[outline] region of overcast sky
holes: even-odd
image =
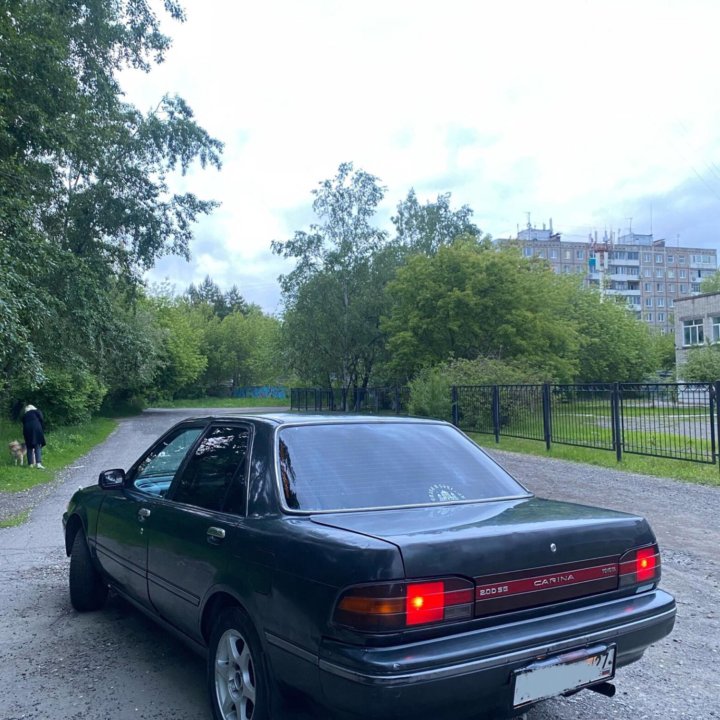
[[[197,225],[190,264],[178,258],[163,258],[149,276],[151,282],[169,278],[179,292],[208,274],[224,289],[236,283],[245,297],[272,313],[280,310],[277,276],[289,266],[270,252],[270,241],[287,239],[313,221],[310,191],[346,160],[379,177],[387,189],[380,220],[385,223],[412,186],[423,201],[451,191],[454,205],[470,204],[477,224],[495,237],[514,235],[528,220],[539,226],[550,219],[567,240],[586,236],[592,231],[631,229],[690,246],[717,247],[720,210],[720,61],[717,50],[720,4],[715,0],[456,1],[396,0],[264,0],[261,4],[231,0],[184,0],[188,21],[180,25],[166,17],[162,27],[174,40],[165,63],[147,75],[125,74],[122,79],[129,99],[144,110],[154,107],[164,92],[180,94],[191,104],[201,125],[226,144],[222,171],[195,169],[175,182],[176,188],[219,200],[223,205]]]

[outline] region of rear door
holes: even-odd
[[[168,494],[168,499],[153,511],[153,521],[148,533],[148,581],[150,602],[160,615],[187,634],[197,637],[199,632],[199,610],[202,600],[226,568],[233,539],[239,529],[246,505],[248,457],[252,435],[250,426],[242,423],[224,423],[211,426],[192,453],[182,471],[176,478]]]

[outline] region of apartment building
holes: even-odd
[[[517,244],[526,258],[536,257],[546,260],[555,272],[566,274],[582,274],[586,283],[601,290],[605,296],[620,296],[637,317],[662,333],[675,333],[675,301],[679,298],[699,294],[702,279],[717,273],[717,249],[685,247],[675,243],[670,245],[661,239],[655,240],[652,234],[641,234],[630,232],[623,234],[605,233],[600,239],[596,234],[585,240],[565,241],[554,231],[550,220],[549,227],[535,228],[530,226],[518,232],[517,238],[500,242]]]

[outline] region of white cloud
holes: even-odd
[[[533,218],[553,217],[557,230],[624,225],[626,216],[649,214],[647,197],[664,197],[677,188],[717,197],[709,212],[720,210],[720,87],[716,80],[715,37],[720,18],[720,6],[713,0],[560,1],[448,2],[366,0],[362,3],[277,0],[255,5],[225,0],[187,0],[188,23],[163,25],[175,41],[165,63],[147,75],[127,74],[122,78],[131,100],[148,108],[165,92],[178,92],[190,102],[201,124],[227,144],[222,172],[193,170],[181,185],[222,202],[222,208],[198,226],[203,252],[195,256],[186,276],[196,280],[208,271],[217,282],[232,282],[234,267],[242,267],[246,283],[240,287],[250,300],[262,296],[273,310],[277,301],[275,278],[288,264],[267,254],[271,240],[288,238],[297,227],[288,224],[311,201],[310,190],[347,160],[378,176],[388,188],[386,216],[413,185],[428,196],[451,190],[457,203],[470,203],[482,228],[496,235],[508,234],[533,210]],[[716,237],[694,236],[690,213],[682,237],[687,244],[715,245]]]

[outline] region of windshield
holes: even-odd
[[[525,496],[527,491],[468,439],[452,427],[439,424],[399,423],[376,424],[323,424],[284,428],[280,431],[278,444],[280,477],[286,505],[290,510],[321,511],[437,504]]]

